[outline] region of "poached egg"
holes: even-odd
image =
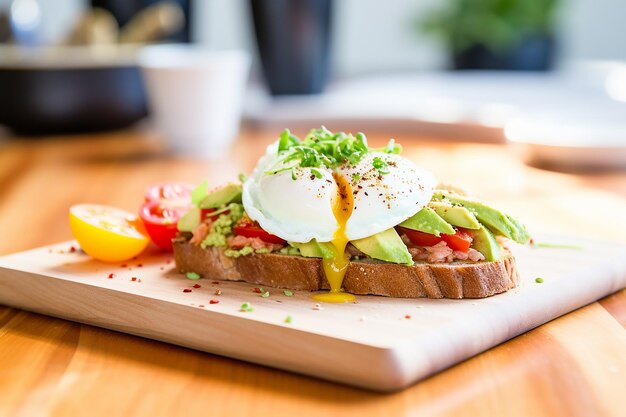
[[[319,242],[330,242],[335,256],[323,260],[324,271],[331,287],[330,293],[315,295],[315,299],[328,302],[344,302],[354,300],[354,296],[341,292],[341,284],[349,263],[345,248],[349,241],[368,237],[393,227],[412,216],[428,204],[432,196],[436,181],[432,175],[401,155],[372,151],[368,152],[356,163],[346,162],[335,167],[324,167],[314,168],[297,166],[290,169],[281,162],[277,142],[269,146],[250,177],[244,182],[242,198],[245,211],[251,219],[257,221],[264,230],[288,241],[302,243],[315,239]]]

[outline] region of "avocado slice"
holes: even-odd
[[[179,220],[177,226],[178,230],[182,232],[192,232],[200,224],[201,218],[201,209],[196,206],[192,206]]]
[[[199,203],[199,207],[203,209],[211,209],[223,206],[233,202],[241,203],[242,193],[242,186],[239,184],[230,183],[210,191]]]
[[[334,257],[334,251],[331,243],[327,242],[318,242],[314,239],[310,241],[305,243],[288,242],[290,245],[295,247],[299,249],[301,255],[305,257],[322,258],[328,259]]]
[[[414,215],[400,224],[400,226],[409,229],[440,236],[441,233],[446,234],[454,234],[455,232],[454,228],[449,224],[432,209],[428,207],[424,207]]]
[[[473,214],[469,210],[464,207],[451,205],[443,202],[431,201],[428,206],[435,211],[440,217],[448,223],[454,226],[470,229],[479,229],[481,225]]]
[[[530,234],[525,226],[519,220],[512,216],[507,215],[508,220],[515,225],[516,231],[515,229],[516,234],[514,236],[514,240],[519,243],[525,244],[529,242],[531,238]]]
[[[394,263],[401,264],[413,265],[412,257],[404,243],[394,228],[391,228],[368,237],[352,241],[351,242],[355,247],[372,258]]]
[[[491,233],[486,227],[483,226],[479,229],[469,231],[473,240],[471,246],[476,250],[482,253],[487,261],[496,261],[502,258],[501,249],[493,233]]]
[[[493,232],[513,240],[519,243],[527,243],[523,240],[525,233],[517,227],[509,218],[509,217],[499,210],[479,201],[468,198],[452,192],[441,191],[434,194],[434,198],[438,200],[449,201],[456,204],[459,204],[471,211],[481,223],[488,227]]]

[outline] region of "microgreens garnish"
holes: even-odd
[[[287,290],[287,289],[283,291],[284,295],[288,297],[289,297],[293,296],[293,292],[289,290]]]
[[[293,320],[292,316],[288,315],[284,320],[285,323],[290,324],[294,321]]]
[[[378,170],[380,174],[384,175],[389,173],[389,167],[388,163],[381,158],[379,157],[375,157],[372,163],[374,167]]]
[[[312,130],[303,141],[286,129],[281,134],[278,143],[278,152],[279,158],[272,168],[265,173],[269,175],[291,170],[292,179],[297,179],[296,168],[311,168],[311,174],[320,179],[323,175],[318,168],[328,168],[333,169],[343,164],[356,165],[364,156],[373,151],[382,152],[390,154],[398,154],[402,151],[392,138],[384,148],[369,148],[365,135],[359,132],[355,135],[347,134],[343,132],[333,133],[324,127]],[[373,159],[375,168],[382,174],[388,173],[388,164],[378,157]]]
[[[270,295],[269,291],[266,291],[262,293],[261,296],[261,297],[266,298],[270,296]]]
[[[316,178],[320,178],[322,177],[322,173],[317,169],[313,168],[311,168],[311,172]]]

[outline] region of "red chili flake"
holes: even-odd
[[[144,264],[141,263],[137,264],[137,267],[143,267],[143,265]]]
[[[125,268],[127,267],[127,264],[124,264],[120,265],[120,267]]]
[[[133,277],[132,276],[131,281],[137,281],[137,277]]]
[[[214,294],[219,296],[220,295],[222,294],[222,291],[219,289],[217,289]]]
[[[253,292],[261,294],[259,293],[262,293],[262,290],[259,288],[257,287],[253,289]]]
[[[187,293],[192,292],[192,290],[188,288],[186,288],[182,290],[184,291],[182,292]]]
[[[405,319],[411,319],[411,316],[407,314],[406,316],[405,314]]]
[[[143,281],[140,279],[139,278],[137,282],[141,283]]]
[[[199,308],[203,308],[206,306],[204,305],[198,305]]]
[[[70,246],[69,251],[71,253],[72,253],[76,252],[76,248],[74,246]]]
[[[110,273],[108,276],[109,279],[111,279],[115,277],[115,274],[114,273]]]
[[[218,284],[221,282],[217,281],[213,281],[212,284]]]
[[[167,264],[171,263],[172,260],[171,259],[167,259],[166,261],[166,265]]]
[[[219,300],[212,299],[208,302],[211,304],[215,304],[219,303]]]
[[[165,268],[164,267],[160,267],[160,270],[164,270]]]
[[[197,288],[195,289],[200,288],[201,288],[201,285],[199,284],[195,284],[194,283],[193,288]]]

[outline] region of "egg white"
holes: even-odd
[[[337,223],[332,210],[332,203],[337,196],[338,189],[330,169],[318,169],[322,178],[317,178],[309,168],[297,168],[293,180],[291,169],[273,175],[266,172],[277,168],[277,143],[268,146],[265,156],[260,159],[252,175],[243,184],[243,203],[246,213],[265,230],[286,240],[296,242],[307,242],[314,239],[320,242],[331,241],[337,228]],[[355,166],[343,165],[334,171],[346,178],[352,187],[354,202],[354,209],[347,223],[346,235],[350,241],[370,236],[395,226],[415,214],[429,202],[436,182],[431,174],[399,155],[372,152],[368,154]],[[388,164],[388,173],[383,175],[373,166],[374,158],[380,158]]]
[[[346,234],[350,240],[354,240],[370,236],[395,226],[413,215],[426,206],[432,197],[433,191],[436,182],[433,176],[427,171],[420,168],[409,160],[398,155],[373,152],[368,154],[355,166],[349,166],[340,167],[337,171],[349,181],[353,191],[354,207],[352,214],[347,223]],[[388,173],[382,174],[373,166],[374,158],[379,158],[388,164]]]

